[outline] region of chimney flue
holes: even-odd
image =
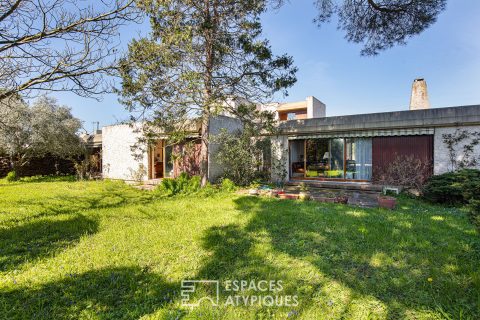
[[[429,109],[430,105],[428,96],[427,87],[426,81],[422,78],[418,78],[413,81],[412,88],[410,103],[410,110],[414,110]]]

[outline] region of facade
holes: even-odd
[[[124,124],[102,127],[102,174],[104,178],[127,180],[147,180],[177,177],[182,171],[191,174],[200,174],[200,127],[194,124],[188,140],[185,144],[169,145],[166,139],[159,139],[155,145],[150,146],[140,143],[142,136],[142,124]],[[209,135],[213,138],[223,129],[231,132],[242,129],[241,121],[235,118],[226,116],[217,116],[210,119]],[[209,145],[208,179],[213,182],[223,173],[223,169],[215,159],[215,153],[219,145],[213,141]],[[173,161],[172,154],[183,156]]]
[[[274,111],[278,124],[278,135],[270,137],[272,144],[272,180],[314,180],[359,182],[364,183],[375,182],[390,164],[402,157],[420,159],[430,169],[425,174],[439,174],[453,170],[452,155],[443,140],[445,135],[461,131],[480,134],[480,105],[429,109],[425,82],[421,79],[414,81],[411,100],[414,105],[404,111],[326,117],[326,105],[314,97],[308,97],[303,101],[288,103],[274,103],[256,106],[260,110]],[[142,135],[140,125],[117,125],[104,127],[102,131],[102,165],[104,178],[131,180],[138,180],[139,174],[143,180],[177,177],[182,171],[192,174],[199,174],[200,134],[200,126],[192,129],[190,141],[186,144],[171,146],[161,139],[153,146],[144,146],[134,149]],[[214,138],[223,128],[230,132],[243,129],[241,121],[230,114],[211,117],[208,174],[209,181],[214,181],[222,175],[224,169],[216,162],[215,155],[218,148]],[[466,139],[454,148],[456,161],[462,160],[464,146],[470,142]],[[472,156],[480,160],[480,143],[473,147]],[[172,153],[186,155],[173,162]]]
[[[449,151],[443,140],[444,134],[454,134],[457,130],[480,133],[480,105],[470,106],[428,109],[414,109],[405,111],[293,120],[284,121],[279,124],[280,134],[272,138],[275,152],[273,161],[288,173],[286,179],[303,179],[363,182],[375,181],[381,172],[398,157],[414,157],[431,166],[433,174],[440,174],[453,169]],[[466,139],[457,146],[456,160],[461,160],[463,147],[470,142]],[[473,157],[480,157],[480,145],[475,145],[473,151]],[[273,172],[272,178],[277,181],[281,179],[278,172]]]

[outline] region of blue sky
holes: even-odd
[[[274,12],[267,13],[263,18],[264,35],[270,40],[274,52],[278,54],[287,53],[293,56],[299,71],[297,75],[298,81],[289,91],[289,97],[275,97],[280,101],[293,101],[302,100],[311,95],[315,96],[327,105],[327,116],[402,110],[408,108],[412,80],[421,77],[426,79],[432,107],[441,107],[480,104],[480,0],[449,0],[445,11],[441,13],[436,23],[422,34],[409,40],[407,46],[399,46],[381,53],[375,57],[361,57],[359,53],[362,46],[346,42],[342,31],[337,30],[335,24],[329,24],[318,28],[312,21],[316,13],[311,0],[291,0],[289,4]],[[128,118],[128,114],[118,102],[116,95],[105,95],[100,103],[91,99],[81,98],[69,93],[55,93],[60,103],[71,107],[74,115],[84,121],[84,127],[90,131],[93,121],[100,121],[100,126],[112,124]],[[139,32],[148,33],[148,24],[122,29],[122,41],[124,46]]]

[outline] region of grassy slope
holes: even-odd
[[[307,319],[460,318],[474,318],[480,314],[480,238],[461,211],[426,205],[416,201],[403,199],[395,212],[377,209],[361,209],[332,204],[306,203],[220,194],[212,198],[194,197],[159,199],[151,193],[136,190],[122,184],[110,182],[33,182],[0,185],[0,318],[84,318],[88,319],[153,318],[226,318],[285,318],[289,316]],[[270,308],[262,307],[181,308],[179,295],[181,279],[250,279],[283,280],[285,289],[281,294],[299,294],[299,307]]]

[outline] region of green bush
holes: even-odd
[[[465,169],[434,176],[428,181],[423,190],[424,198],[432,202],[450,204],[466,204],[479,193],[480,187],[480,170],[470,169]]]
[[[187,173],[181,173],[180,176],[174,179],[163,179],[161,183],[158,188],[158,191],[163,194],[169,196],[180,194],[189,194],[194,193],[199,191],[201,187],[201,178],[198,176],[189,177]]]
[[[14,171],[9,171],[5,179],[7,180],[5,181],[12,182],[18,180],[18,177],[16,172]]]
[[[231,192],[236,190],[237,188],[234,182],[231,180],[227,178],[223,178],[221,182],[221,190],[224,191]]]
[[[471,199],[469,205],[469,210],[470,208],[469,215],[471,220],[473,224],[477,226],[479,229],[480,231],[480,196],[479,194],[478,199]]]

